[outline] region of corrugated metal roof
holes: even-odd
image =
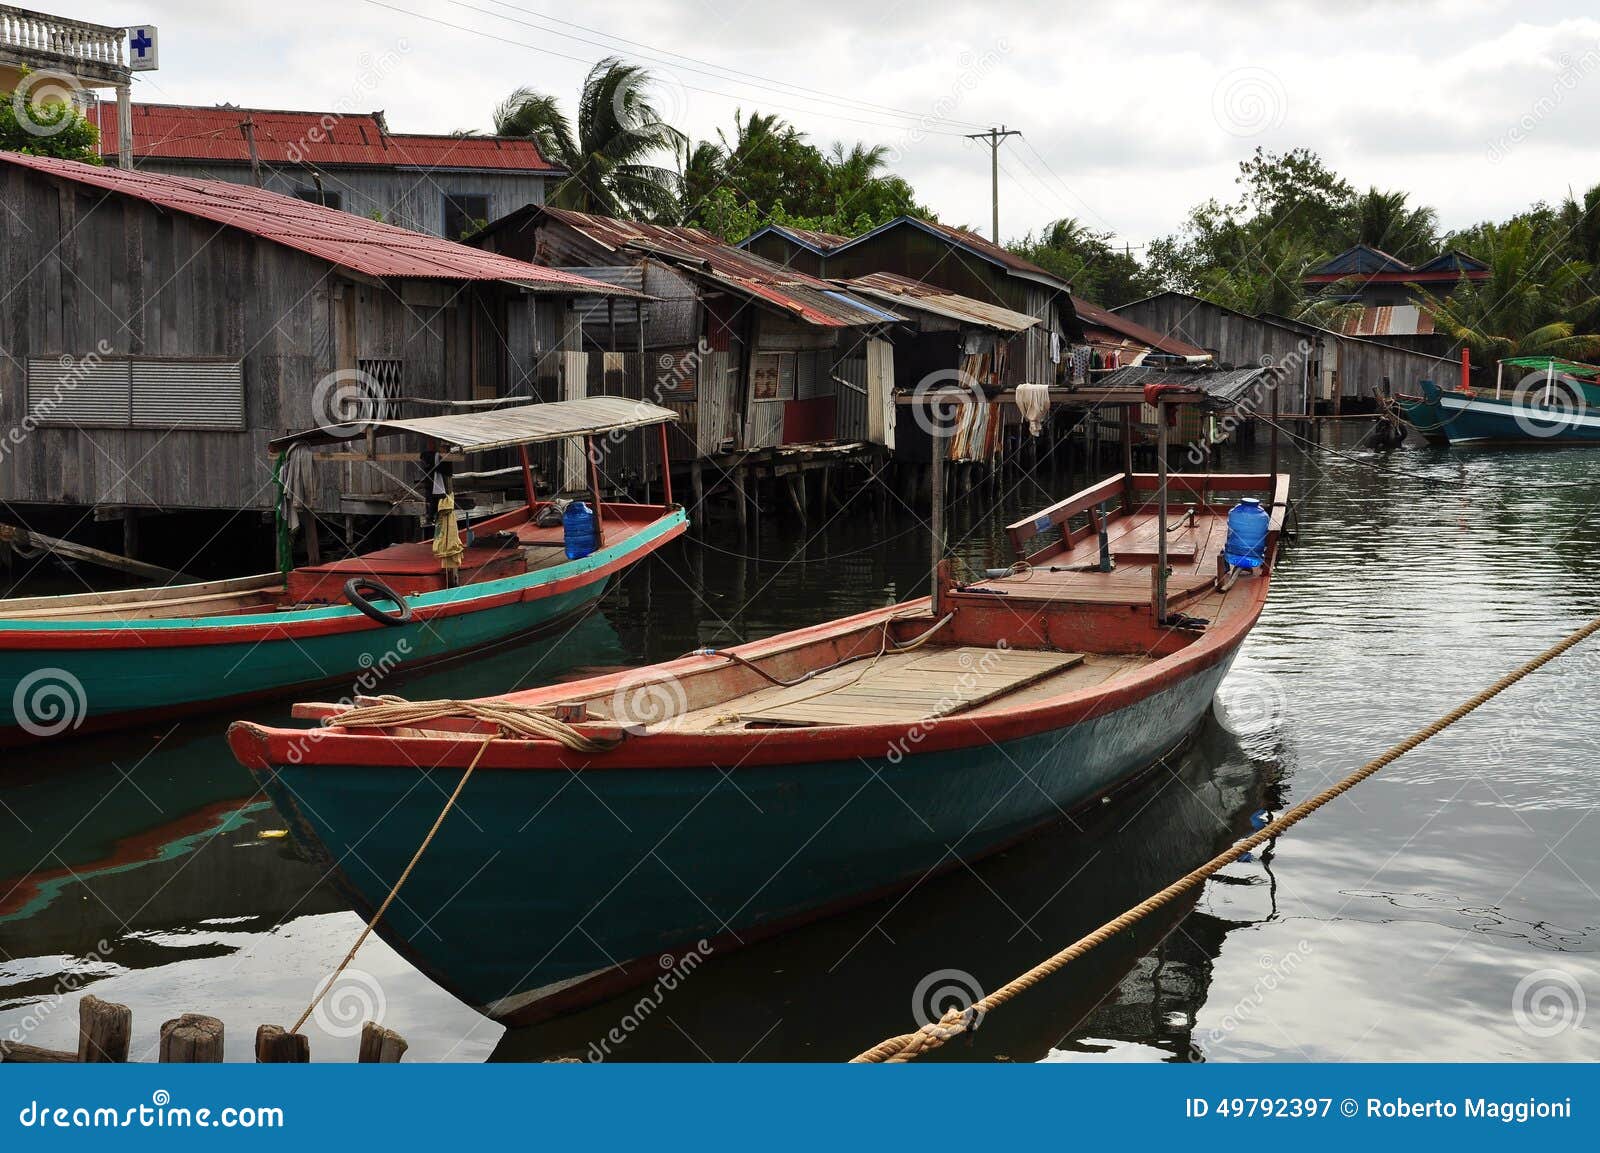
[[[1432,313],[1415,305],[1368,306],[1346,320],[1342,330],[1344,335],[1364,337],[1399,336],[1423,336],[1436,334],[1435,321]]]
[[[918,310],[961,322],[1008,333],[1021,332],[1041,322],[1038,318],[944,290],[898,274],[878,272],[840,282],[856,293],[884,300],[903,310]]]
[[[562,171],[543,157],[534,141],[520,138],[389,133],[380,114],[251,109],[228,106],[188,106],[139,103],[132,106],[133,150],[136,158],[250,163],[248,124],[254,136],[258,158],[266,164],[309,164],[321,166],[401,167],[427,169],[476,169],[558,174]],[[88,117],[99,125],[104,155],[115,156],[117,149],[117,109],[113,103],[92,105]]]
[[[1272,369],[1260,366],[1231,370],[1189,370],[1142,365],[1124,368],[1107,375],[1094,385],[1100,389],[1122,388],[1135,389],[1154,384],[1201,388],[1207,393],[1208,403],[1222,407],[1232,407],[1252,400],[1251,391]]]
[[[576,400],[530,404],[481,412],[419,418],[361,421],[332,428],[312,429],[278,438],[268,444],[274,453],[294,444],[319,444],[345,442],[371,428],[379,435],[412,434],[432,439],[456,452],[476,452],[667,423],[677,420],[676,412],[644,401],[620,397],[600,396]]]
[[[536,214],[564,224],[611,251],[643,253],[654,256],[695,277],[712,282],[770,306],[808,324],[823,327],[857,327],[900,321],[901,317],[852,298],[825,282],[729,245],[705,230],[620,220],[546,206],[530,210]]]
[[[752,242],[764,235],[773,234],[780,236],[818,255],[823,255],[849,242],[849,237],[818,230],[805,229],[784,225],[770,224],[762,227],[739,243],[739,248],[748,248]]]
[[[1118,333],[1146,346],[1169,355],[1196,358],[1211,356],[1208,351],[1176,337],[1162,333],[1073,295],[1072,301],[1079,318],[1085,325],[1103,328]]]
[[[229,226],[366,275],[381,277],[510,282],[534,291],[567,294],[629,294],[627,289],[596,282],[561,270],[539,266],[249,186],[185,177],[166,176],[0,151],[0,161],[155,204],[164,208]]]
[[[908,227],[921,230],[960,247],[967,251],[1026,279],[1037,281],[1064,291],[1070,288],[1069,283],[1057,275],[970,231],[908,215],[903,215],[873,229],[833,251],[839,251],[864,242],[892,229]]]

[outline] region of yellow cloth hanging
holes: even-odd
[[[458,570],[465,547],[456,523],[453,495],[446,492],[439,500],[436,517],[436,530],[432,545],[432,552],[442,568],[447,571]]]

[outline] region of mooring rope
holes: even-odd
[[[983,1016],[1192,889],[1230,863],[1288,829],[1406,753],[1443,731],[1516,683],[1600,630],[1599,616],[1506,676],[1331,786],[1291,808],[1255,832],[1145,900],[963,1010],[951,1009],[937,1022],[925,1025],[916,1032],[888,1038],[852,1059],[852,1063],[907,1062],[957,1036],[976,1029]]]
[[[535,707],[494,700],[451,700],[409,701],[399,697],[383,696],[376,699],[381,703],[354,707],[327,719],[324,723],[331,727],[389,727],[414,726],[440,718],[471,718],[495,724],[500,735],[553,740],[576,752],[593,753],[610,750],[620,744],[620,739],[593,737]]]
[[[317,1006],[351,962],[391,905],[439,831],[494,738],[490,736],[482,741],[476,753],[427,834],[390,891],[342,960],[312,999],[290,1030],[290,1034],[298,1033]]]

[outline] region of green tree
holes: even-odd
[[[608,57],[598,62],[588,73],[579,96],[575,123],[567,118],[555,96],[520,87],[495,109],[494,121],[497,134],[533,139],[546,157],[569,172],[549,200],[553,205],[601,215],[665,219],[676,216],[678,177],[672,169],[653,162],[655,158],[680,153],[687,140],[679,130],[665,123],[649,95],[650,76],[643,68]]]
[[[1038,237],[1031,233],[1008,246],[1010,250],[1070,282],[1076,294],[1097,304],[1112,308],[1160,291],[1161,281],[1125,249],[1119,250],[1110,244],[1113,233],[1094,231],[1071,217],[1052,222]]]
[[[34,105],[18,98],[14,92],[0,92],[0,149],[34,155],[74,160],[97,165],[102,163],[99,148],[99,131],[95,125],[80,115],[72,105],[58,100]]]
[[[1408,194],[1402,191],[1385,192],[1373,186],[1353,202],[1350,210],[1348,244],[1363,243],[1412,264],[1431,258],[1438,251],[1438,220],[1436,211],[1426,206],[1410,207]]]
[[[1593,314],[1600,302],[1586,282],[1593,269],[1587,262],[1568,260],[1553,235],[1541,232],[1534,217],[1520,216],[1502,225],[1484,224],[1456,237],[1460,247],[1489,265],[1490,276],[1481,282],[1462,280],[1447,300],[1417,288],[1425,307],[1433,314],[1437,326],[1487,361],[1513,356],[1548,355],[1580,359],[1600,355],[1600,335],[1582,331],[1582,319]]]

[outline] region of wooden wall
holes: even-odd
[[[237,432],[49,426],[31,428],[0,455],[0,500],[22,503],[123,506],[150,509],[269,509],[276,499],[265,445],[272,436],[327,420],[313,404],[319,381],[366,358],[401,360],[404,395],[469,400],[475,360],[480,392],[501,393],[514,361],[525,376],[529,357],[508,343],[525,339],[511,322],[514,306],[522,311],[521,329],[529,307],[563,308],[562,300],[532,306],[519,291],[500,285],[462,289],[458,282],[357,282],[326,262],[242,232],[9,165],[2,167],[0,181],[6,204],[3,272],[7,289],[0,320],[0,424],[10,431],[30,425],[24,364],[31,357],[88,356],[104,343],[110,354],[229,358],[243,362],[247,430]],[[340,493],[365,482],[350,469],[328,464],[320,475],[318,510],[341,511]],[[419,470],[401,463],[387,469],[415,480]]]

